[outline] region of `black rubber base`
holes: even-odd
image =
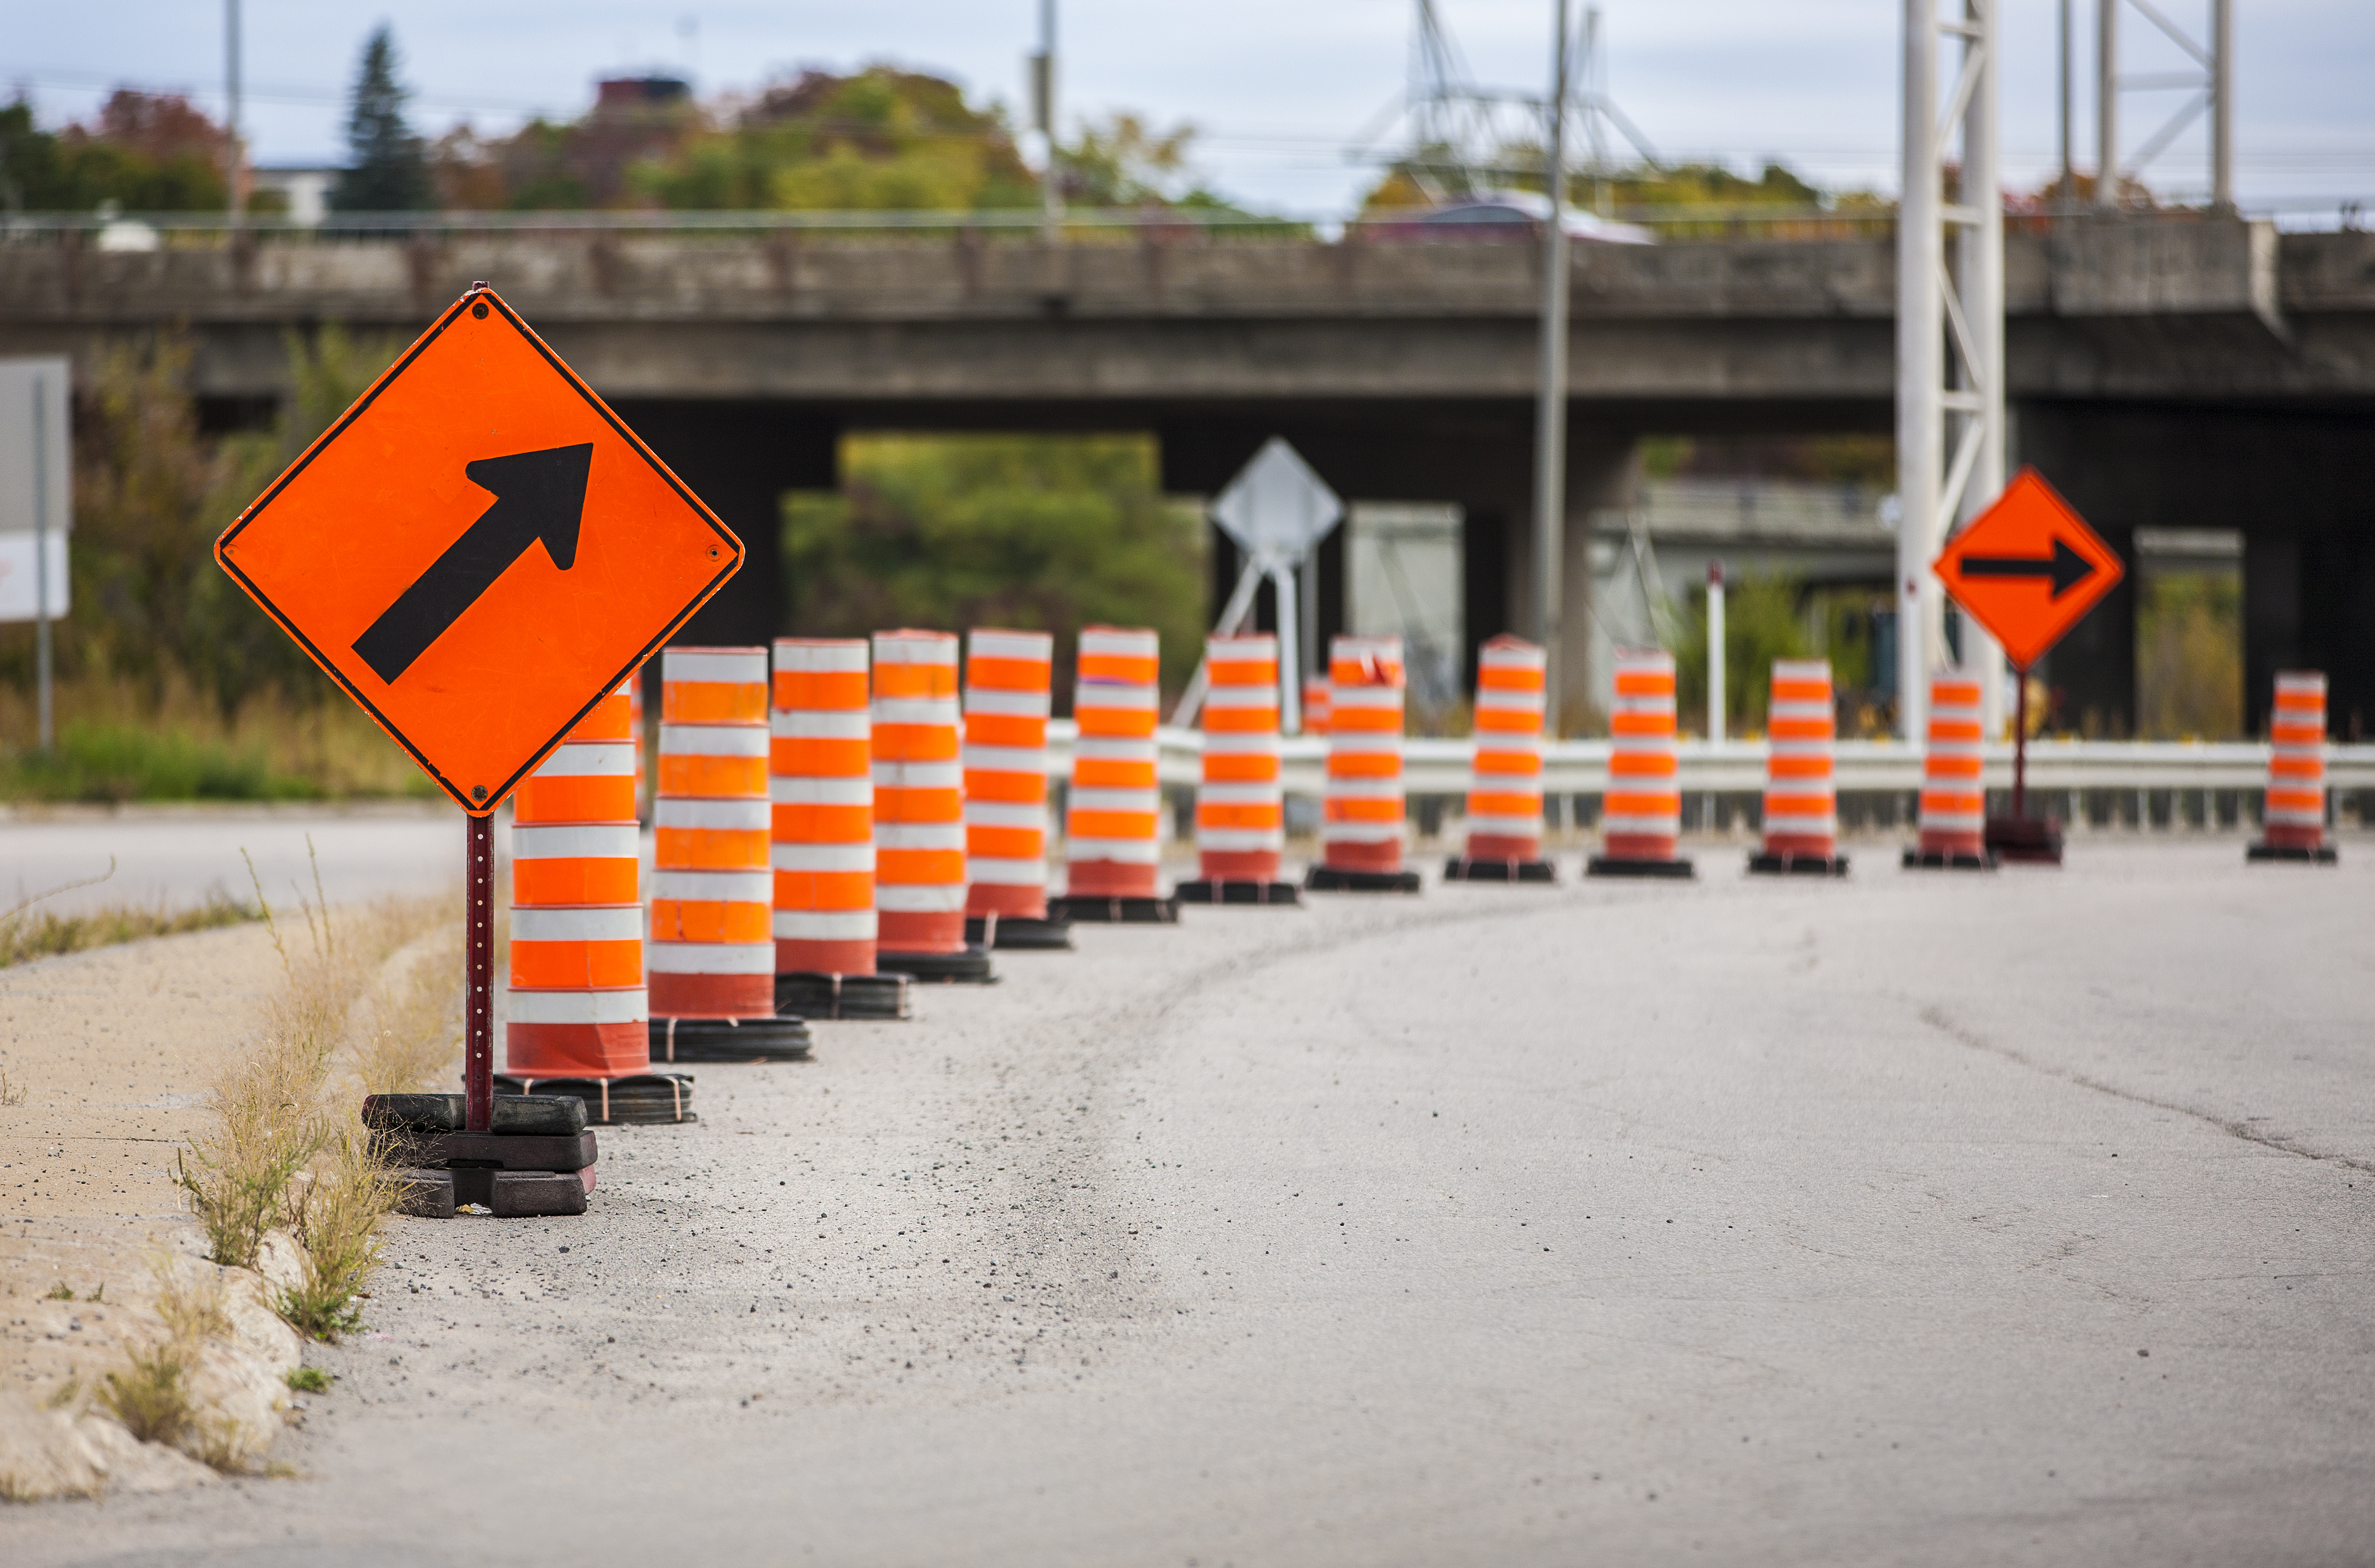
[[[1380,872],[1352,870],[1330,867],[1323,864],[1308,867],[1304,885],[1308,890],[1415,894],[1421,890],[1421,878],[1416,871]]]
[[[1986,819],[1982,840],[1988,851],[2004,863],[2060,866],[2063,857],[2063,838],[2060,822],[2048,819],[1992,816]]]
[[[1849,871],[1849,859],[1842,855],[1826,857],[1758,852],[1749,855],[1747,869],[1751,874],[1829,877],[1845,877]]]
[[[573,1138],[588,1125],[583,1106],[573,1098],[540,1091],[524,1091],[517,1078],[496,1074],[488,1130],[489,1135]],[[410,1093],[365,1096],[362,1111],[363,1124],[378,1135],[416,1138],[465,1130],[467,1100],[463,1094]]]
[[[499,1074],[494,1080],[498,1091],[572,1098],[583,1103],[586,1121],[598,1125],[659,1125],[693,1123],[699,1119],[693,1109],[694,1079],[690,1074],[671,1073],[626,1076],[613,1079],[555,1078],[529,1079]]]
[[[909,977],[903,973],[844,975],[808,972],[779,973],[775,980],[775,1002],[779,1014],[797,1018],[841,1020],[899,1020],[912,1017]]]
[[[1908,849],[1903,854],[1901,865],[1906,869],[1992,870],[1997,868],[1998,859],[1992,853],[1979,856],[1960,854],[1926,853],[1914,849]]]
[[[443,1173],[450,1178],[455,1204],[474,1204],[488,1208],[496,1218],[558,1217],[581,1216],[586,1212],[591,1185],[578,1173],[515,1171],[457,1167]]]
[[[402,1172],[395,1178],[397,1193],[396,1212],[412,1217],[449,1219],[455,1217],[456,1202],[453,1173],[441,1169],[414,1169]]]
[[[1071,950],[1073,947],[1069,920],[1000,915],[967,916],[965,934],[968,944],[1002,950]]]
[[[2320,846],[2314,849],[2290,846],[2275,846],[2261,843],[2249,846],[2247,850],[2247,862],[2292,863],[2327,865],[2338,865],[2338,852],[2334,846]]]
[[[998,982],[987,951],[977,946],[969,946],[961,952],[951,954],[928,954],[878,952],[878,970],[910,976],[918,984],[987,984]]]
[[[1444,878],[1448,881],[1554,884],[1558,879],[1555,863],[1546,860],[1521,861],[1452,857],[1446,862]]]
[[[1106,898],[1069,895],[1049,899],[1050,916],[1073,923],[1126,924],[1176,924],[1178,916],[1178,901],[1176,896],[1161,898]]]
[[[649,1022],[651,1060],[656,1063],[784,1062],[808,1059],[813,1040],[802,1017],[780,1017],[747,1020],[652,1017]]]
[[[1298,906],[1302,904],[1301,890],[1293,883],[1273,881],[1217,879],[1202,878],[1177,883],[1171,898],[1177,904],[1265,906]]]
[[[1593,855],[1587,860],[1585,868],[1588,878],[1609,878],[1691,879],[1696,876],[1695,863],[1686,859],[1649,860]]]

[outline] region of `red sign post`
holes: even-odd
[[[1992,505],[1952,538],[1932,567],[1950,596],[2002,645],[2018,678],[2013,816],[1988,820],[1987,841],[2006,858],[2060,862],[2062,846],[2058,825],[2026,819],[2025,776],[2028,669],[2121,580],[2125,571],[2119,558],[2032,467],[2023,467]]]
[[[484,1132],[491,1108],[492,812],[601,699],[632,673],[742,564],[743,545],[489,287],[479,283],[450,307],[217,541],[217,561],[468,813],[466,1037],[468,1128]]]

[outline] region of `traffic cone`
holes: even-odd
[[[774,643],[769,745],[774,995],[778,1011],[813,1018],[901,1019],[910,1014],[905,977],[878,973],[874,838],[867,643],[863,639],[786,639]]]
[[[1826,659],[1776,660],[1772,666],[1767,728],[1767,769],[1763,808],[1764,844],[1761,852],[1750,855],[1748,870],[1762,874],[1846,875],[1849,861],[1837,852],[1837,815],[1834,771],[1836,720],[1831,666]]]
[[[968,889],[966,898],[966,939],[987,947],[1061,950],[1071,947],[1069,923],[1050,918],[1046,893],[1047,829],[1046,727],[1049,716],[1053,637],[1046,632],[975,629],[969,633],[963,687],[963,782]]]
[[[1277,638],[1270,634],[1209,637],[1205,647],[1209,689],[1201,709],[1203,747],[1196,819],[1200,877],[1176,885],[1174,897],[1184,903],[1299,904],[1299,889],[1279,879],[1283,837]]]
[[[1415,892],[1421,888],[1417,872],[1403,869],[1405,800],[1402,766],[1405,673],[1400,636],[1339,636],[1331,643],[1329,746],[1322,830],[1322,860],[1306,871],[1306,887],[1317,890]]]
[[[1904,852],[1903,866],[1908,868],[1994,869],[1998,856],[1985,845],[1985,798],[1982,772],[1981,679],[1963,671],[1938,671],[1932,676],[1917,847]]]
[[[986,949],[965,941],[965,846],[957,686],[958,643],[954,634],[904,629],[873,634],[875,678],[872,739],[880,968],[929,982],[986,984],[994,979]]]
[[[1556,881],[1555,865],[1542,857],[1542,734],[1545,703],[1546,654],[1541,646],[1504,633],[1479,646],[1471,782],[1468,798],[1465,851],[1446,862],[1446,879],[1548,883]]]
[[[1089,626],[1080,631],[1073,704],[1076,734],[1067,808],[1067,891],[1053,906],[1060,916],[1074,921],[1164,923],[1176,921],[1177,901],[1161,896],[1159,879],[1161,802],[1156,737],[1160,637],[1153,630]]]
[[[2334,865],[2339,857],[2334,847],[2325,843],[2327,702],[2327,678],[2322,672],[2284,672],[2276,675],[2270,721],[2270,761],[2263,809],[2262,841],[2246,851],[2250,861],[2291,861]]]
[[[1678,785],[1674,662],[1663,650],[1621,649],[1616,651],[1608,779],[1603,797],[1601,853],[1587,860],[1587,876],[1694,878],[1694,863],[1678,856],[1681,797]]]
[[[602,700],[513,794],[511,935],[505,1012],[505,1073],[496,1079],[501,1093],[573,1096],[585,1102],[588,1120],[604,1123],[682,1121],[691,1115],[692,1079],[685,1074],[653,1075],[650,1064],[638,850],[637,796],[630,678]]]
[[[652,1055],[664,1062],[805,1058],[811,1038],[801,1018],[778,1016],[774,1001],[775,950],[772,934],[767,651],[763,648],[668,647],[662,651],[662,705],[655,819],[655,877],[650,900],[650,1033]]]

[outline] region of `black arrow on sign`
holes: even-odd
[[[2057,600],[2069,589],[2095,574],[2095,565],[2057,536],[2050,559],[2031,557],[1963,557],[1958,565],[1960,578],[2039,578],[2050,580],[2050,599]]]
[[[467,478],[495,495],[496,500],[351,646],[384,681],[392,684],[531,547],[540,539],[556,568],[569,572],[576,555],[592,444],[586,443],[475,460],[464,468]]]

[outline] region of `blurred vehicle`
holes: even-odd
[[[1415,213],[1364,221],[1357,230],[1363,239],[1394,241],[1530,242],[1538,236],[1541,225],[1548,218],[1550,205],[1546,195],[1528,191],[1490,192]],[[1597,243],[1652,244],[1657,239],[1648,228],[1601,218],[1588,211],[1568,207],[1563,213],[1563,226],[1571,241]]]

